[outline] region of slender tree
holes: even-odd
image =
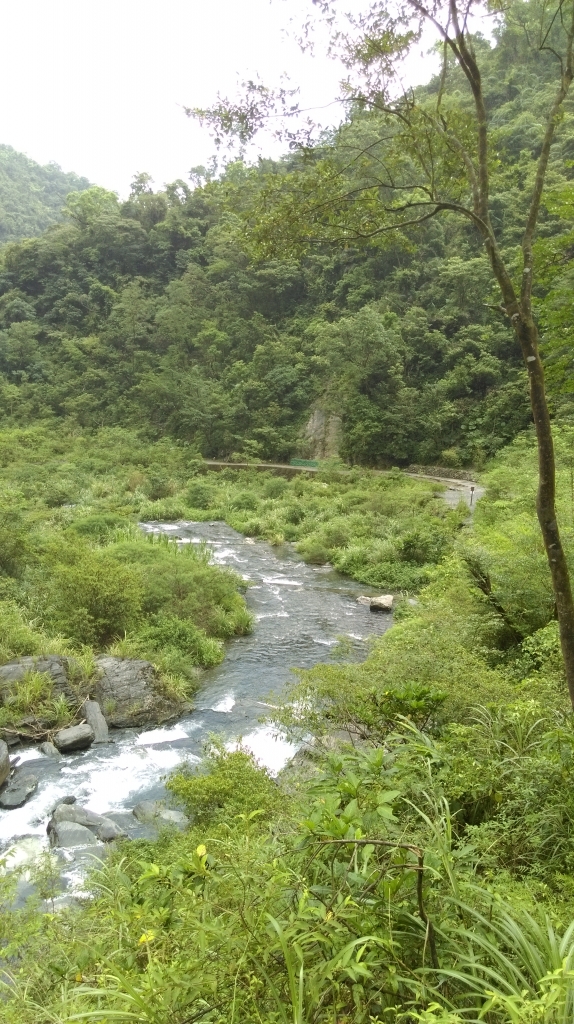
[[[348,16],[342,28],[332,0],[313,0],[330,27],[332,47],[350,72],[344,84],[344,97],[356,111],[365,111],[368,130],[356,134],[352,158],[330,157],[326,144],[314,150],[308,169],[275,173],[258,193],[250,211],[251,233],[262,255],[321,239],[347,245],[410,229],[441,214],[459,215],[472,223],[481,237],[501,295],[500,312],[506,317],[521,350],[529,380],[531,407],[537,437],[539,473],[537,511],[551,575],[569,695],[574,707],[574,605],[568,567],[557,520],[554,447],[537,326],[532,304],[535,271],[533,249],[553,143],[573,77],[574,0],[511,5],[507,10],[484,7],[470,0],[437,0],[429,5],[419,0],[399,0],[395,8],[377,1],[358,17]],[[544,115],[542,140],[524,205],[518,271],[515,251],[510,256],[502,249],[492,219],[492,170],[496,163],[496,128],[490,123],[481,70],[481,38],[476,36],[477,17],[495,16],[501,26],[521,32],[529,47],[555,62],[553,93]],[[218,137],[236,134],[245,142],[277,113],[268,91],[250,82],[244,104],[221,100],[213,109],[192,112],[214,128]],[[404,59],[415,52],[429,26],[441,42],[442,65],[435,93],[403,87]],[[467,94],[455,98],[447,91],[448,81],[462,72]],[[285,112],[286,97],[285,91],[279,98]],[[294,149],[296,134],[287,133]]]

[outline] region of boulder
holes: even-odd
[[[155,667],[148,661],[107,656],[102,656],[95,661],[100,674],[94,688],[96,698],[102,709],[109,725],[120,728],[142,725],[151,722],[163,721],[176,716],[181,711],[181,704],[167,700],[161,692],[160,680]]]
[[[94,733],[94,743],[96,744],[109,742],[108,726],[106,720],[103,715],[98,701],[86,700],[83,706],[83,710],[84,716],[87,722],[91,727]]]
[[[69,682],[70,670],[75,663],[73,659],[57,655],[34,656],[23,657],[4,665],[0,666],[0,699],[5,699],[14,689],[15,685],[19,682],[31,671],[48,674],[52,680],[54,697],[62,694],[73,698],[76,694]]]
[[[89,810],[80,806],[76,803],[61,803],[56,806],[53,812],[51,821],[55,824],[61,821],[70,821],[88,828],[99,827],[103,820],[103,816]]]
[[[363,595],[359,595],[356,600],[358,604],[368,606],[370,607],[371,603],[371,599],[369,596]]]
[[[38,746],[39,751],[45,755],[49,757],[59,758],[61,756],[59,751],[53,743],[49,741],[45,741]]]
[[[54,744],[60,752],[66,752],[86,749],[91,746],[94,739],[94,733],[92,727],[86,723],[80,725],[68,727],[60,730],[54,735]]]
[[[388,612],[392,611],[393,603],[393,595],[379,595],[370,599],[370,607],[371,611],[381,611]]]
[[[171,824],[184,829],[189,824],[189,820],[183,812],[166,808],[160,801],[142,801],[133,808],[133,816],[141,823]]]
[[[126,833],[117,823],[106,817],[76,804],[60,803],[55,808],[47,827],[48,834],[51,836],[61,823],[66,822],[89,829],[99,840],[106,842],[125,837]]]
[[[54,824],[49,833],[50,841],[53,846],[66,848],[80,846],[90,846],[99,845],[98,841],[94,833],[87,828],[74,822],[66,821],[61,821]]]
[[[7,809],[13,809],[22,806],[36,790],[38,785],[38,780],[36,776],[30,773],[17,772],[7,785],[0,793],[0,807]]]
[[[105,842],[109,842],[126,836],[126,832],[115,822],[109,818],[104,817],[102,822],[96,832],[97,838]]]
[[[4,741],[0,739],[0,786],[5,782],[9,775],[11,770],[8,745]]]

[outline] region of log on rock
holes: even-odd
[[[60,752],[65,752],[88,749],[94,741],[94,732],[92,728],[89,724],[85,723],[77,726],[73,726],[59,730],[54,737],[54,744]]]

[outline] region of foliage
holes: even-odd
[[[78,192],[89,188],[88,180],[73,173],[64,173],[55,162],[42,166],[7,145],[0,145],[0,242],[11,242],[40,234],[49,227],[62,219],[62,211],[66,197],[70,192]]]
[[[160,673],[159,686],[178,700],[187,700],[198,684],[198,669],[218,664],[224,656],[223,640],[251,630],[251,618],[242,595],[243,581],[232,572],[212,564],[207,549],[143,535],[137,525],[138,513],[150,503],[144,489],[161,464],[180,479],[174,490],[184,490],[188,472],[189,451],[160,443],[146,445],[125,431],[69,435],[56,427],[39,427],[0,433],[0,537],[7,539],[0,556],[0,664],[24,655],[55,654],[72,655],[72,666],[79,665],[84,685],[94,672],[93,654],[104,650],[119,656],[145,658],[156,665]],[[33,715],[39,724],[71,719],[79,709],[52,702],[51,693],[31,699],[25,682],[0,710],[1,726],[14,726]]]

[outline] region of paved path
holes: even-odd
[[[446,489],[443,496],[448,506],[455,509],[461,499],[465,501],[469,508],[473,508],[477,500],[483,496],[486,489],[474,481],[462,480],[432,475],[409,473],[405,474],[420,479],[424,479],[438,481],[446,485]]]
[[[444,499],[449,507],[455,508],[462,498],[471,509],[485,492],[485,488],[473,481],[456,479],[434,475],[407,472],[404,474],[415,478],[436,481],[445,484]],[[239,469],[253,469],[264,472],[275,472],[281,475],[294,476],[300,473],[313,474],[317,472],[317,467],[287,465],[289,464],[239,462],[233,463],[215,460],[204,460],[204,465],[215,470],[221,470],[230,468]]]

